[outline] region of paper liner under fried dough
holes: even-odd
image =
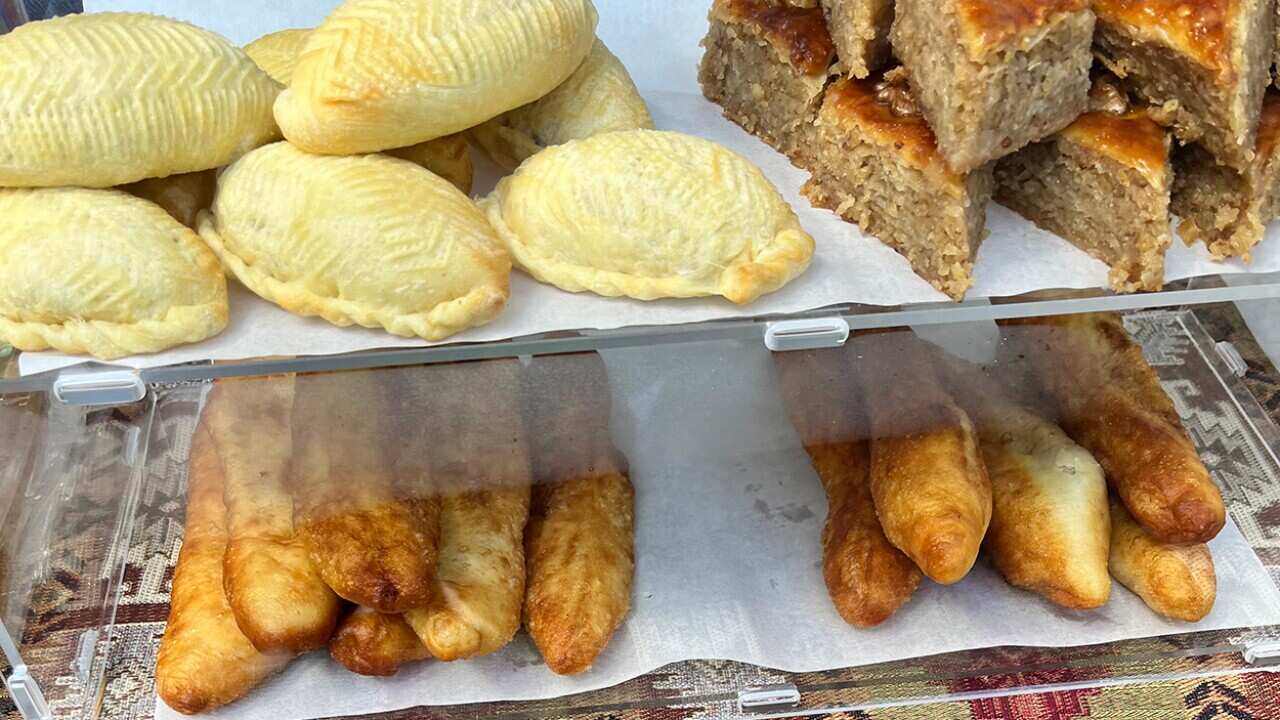
[[[401,614],[383,614],[367,607],[356,607],[343,618],[329,644],[329,650],[332,658],[354,673],[371,676],[391,676],[396,674],[402,665],[430,658],[431,654]]]
[[[588,353],[536,358],[524,374],[525,404],[535,482],[530,520],[525,533],[527,584],[524,601],[524,623],[549,668],[559,674],[573,674],[588,670],[629,612],[635,565],[634,528],[634,492],[624,462],[611,442],[609,427],[611,397],[606,369],[600,355]]]
[[[1178,545],[1159,542],[1131,516],[1123,504],[1113,497],[1111,505],[1112,534],[1109,563],[1110,571],[1117,581],[1136,594],[1155,612],[1165,617],[1192,622],[1200,621],[1211,611],[1216,599],[1216,576],[1213,560],[1207,545],[1201,543]]]

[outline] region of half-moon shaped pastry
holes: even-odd
[[[493,161],[509,170],[546,147],[613,131],[654,128],[652,118],[628,71],[598,38],[585,61],[568,79],[545,97],[504,114],[471,130],[469,135]]]
[[[679,133],[635,130],[603,134],[549,148],[523,164],[515,174],[504,179],[482,204],[495,230],[511,251],[517,264],[537,279],[565,290],[642,299],[720,295],[742,305],[781,287],[808,268],[815,241],[803,231],[793,210],[763,174],[747,160],[712,142]]]
[[[105,188],[148,178],[204,170],[225,165],[250,150],[279,137],[271,109],[280,88],[239,49],[212,32],[158,16],[123,12],[67,16],[25,25],[0,39],[0,187],[76,186]]]
[[[1208,545],[1201,543],[1180,545],[1161,542],[1137,522],[1122,503],[1113,497],[1111,501],[1111,536],[1109,568],[1116,580],[1136,594],[1155,612],[1165,617],[1196,623],[1210,613],[1216,600],[1217,581],[1214,564]]]
[[[199,341],[220,333],[229,320],[226,281],[216,258],[192,232],[155,205],[120,191],[71,188],[0,190],[0,339],[23,351],[57,350],[68,353],[87,353],[102,359],[159,351],[175,345]]]
[[[409,145],[461,131],[544,96],[568,78],[590,52],[598,17],[590,0],[346,0],[315,31],[304,48],[290,85],[275,105],[275,117],[288,141],[309,152],[336,154],[362,153]]]
[[[244,50],[256,65],[282,86],[289,86],[301,51],[313,31],[310,27],[282,30],[265,35],[245,46]]]
[[[222,173],[212,214],[201,214],[200,234],[248,289],[296,314],[319,316],[338,326],[382,327],[392,334],[438,340],[493,319],[505,308],[509,292],[510,260],[475,204],[445,180],[409,162],[378,155],[338,157],[307,154],[284,142],[255,150]]]

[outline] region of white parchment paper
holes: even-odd
[[[758,164],[796,210],[804,227],[818,240],[812,268],[786,288],[742,308],[721,299],[645,302],[566,293],[540,284],[516,271],[509,308],[495,323],[451,337],[450,342],[488,341],[556,330],[684,323],[720,318],[801,311],[847,302],[886,305],[947,301],[945,297],[912,273],[904,258],[826,210],[813,209],[799,191],[807,176],[777,153],[720,116],[719,109],[701,97],[695,77],[709,0],[673,3],[668,0],[596,0],[601,16],[599,34],[631,70],[660,128],[685,132],[723,143]],[[165,352],[119,360],[116,365],[152,367],[196,360],[230,360],[266,356],[325,355],[378,348],[427,345],[423,340],[398,338],[377,330],[335,328],[322,320],[294,316],[242,290],[233,293],[230,327],[215,339]],[[990,235],[979,252],[970,298],[1009,296],[1046,288],[1091,288],[1107,286],[1107,268],[1061,239],[1040,230],[1008,210],[992,204],[987,217]],[[136,10],[160,13],[201,24],[243,44],[276,29],[317,25],[335,4],[334,0],[297,0],[274,3],[231,0],[212,6],[202,0],[87,0],[88,10]],[[1271,226],[1250,267],[1239,261],[1213,263],[1201,245],[1189,249],[1176,239],[1167,259],[1166,280],[1225,273],[1280,271],[1280,226]],[[77,364],[87,359],[53,353],[24,353],[19,360],[20,372],[25,375]],[[492,185],[494,174],[481,172],[476,192],[483,195]]]
[[[495,656],[447,664],[428,662],[406,667],[393,679],[354,677],[321,652],[299,659],[281,675],[211,717],[292,720],[376,712],[418,705],[548,698],[611,686],[672,662],[688,659],[733,659],[788,671],[813,671],[999,645],[1069,646],[1199,630],[1280,623],[1280,593],[1234,524],[1229,524],[1211,544],[1218,575],[1218,601],[1210,616],[1196,625],[1167,621],[1153,614],[1139,599],[1115,583],[1109,605],[1097,611],[1068,611],[1007,585],[983,559],[963,582],[947,588],[925,581],[913,599],[882,627],[857,631],[840,620],[827,596],[820,568],[820,533],[827,506],[821,486],[782,408],[771,360],[759,345],[724,342],[685,345],[678,354],[660,347],[605,352],[613,398],[612,435],[629,460],[637,502],[637,563],[632,613],[591,671],[578,677],[559,677],[546,669],[525,634]],[[158,702],[158,719],[181,717]]]

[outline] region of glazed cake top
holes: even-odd
[[[1232,29],[1241,6],[1240,0],[1094,0],[1093,6],[1099,22],[1126,26],[1136,33],[1150,36],[1192,58],[1205,67],[1220,69],[1229,68]]]
[[[786,4],[774,4],[765,0],[715,0],[711,13],[713,18],[730,23],[740,23],[750,25],[766,38],[780,55],[805,74],[814,75],[825,73],[835,58],[835,49],[822,9],[817,7],[797,7]]]
[[[962,35],[965,39],[971,54],[981,55],[991,48],[1003,45],[1018,38],[1035,39],[1040,29],[1056,20],[1063,15],[1089,11],[1089,0],[955,0],[957,13]]]
[[[1169,134],[1143,110],[1135,110],[1120,114],[1093,112],[1084,114],[1061,133],[1065,139],[1093,150],[1141,173],[1152,186],[1164,188],[1169,182]]]

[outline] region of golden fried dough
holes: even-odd
[[[160,206],[176,220],[191,229],[195,229],[197,216],[200,211],[210,207],[215,193],[217,176],[216,170],[212,169],[198,172],[173,175],[163,178],[151,178],[120,187],[119,189]]]
[[[292,376],[217,381],[208,397],[202,419],[217,454],[225,484],[224,495],[229,536],[223,564],[223,586],[239,627],[259,650],[299,653],[325,646],[339,617],[340,601],[322,579],[294,525],[293,504],[288,485],[288,468],[292,452],[291,429],[294,382]]]
[[[929,360],[929,346],[907,331],[860,335],[854,339],[854,349],[863,359],[852,365],[860,380],[871,431],[871,489],[877,513],[887,538],[916,562],[925,575],[942,584],[958,583],[968,572],[975,561],[990,521],[992,506],[991,484],[978,449],[977,436],[969,417],[942,387]]]
[[[611,397],[606,369],[598,353],[537,357],[524,375],[527,426],[529,430],[534,483],[530,518],[525,533],[527,583],[524,601],[524,624],[550,670],[560,674],[574,674],[588,670],[629,612],[634,570],[634,492],[623,460],[612,444],[609,431]]]
[[[975,368],[960,361],[939,358],[937,366],[947,378],[947,384],[978,430],[981,451],[992,486],[993,513],[985,544],[998,570],[1011,585],[1033,591],[1064,607],[1081,609],[1101,607],[1109,600],[1111,585],[1107,561],[1111,533],[1105,476],[1094,458],[1045,417],[1008,399],[999,386]]]
[[[173,580],[168,622],[158,652],[155,674],[156,692],[168,706],[184,714],[202,713],[239,699],[266,678],[284,667],[291,659],[288,653],[261,654],[239,629],[223,591],[223,558],[227,539],[222,468],[209,430],[201,425],[194,436],[189,470],[186,519],[183,542]]]
[[[1179,545],[1162,543],[1135,521],[1124,505],[1113,498],[1111,505],[1111,520],[1112,532],[1109,563],[1110,571],[1117,581],[1136,594],[1155,612],[1165,617],[1192,622],[1201,620],[1212,610],[1216,597],[1216,575],[1209,547],[1202,543]]]
[[[1160,541],[1175,543],[1205,542],[1215,536],[1225,523],[1225,510],[1220,493],[1208,474],[1175,409],[1152,368],[1144,360],[1141,349],[1130,338],[1117,314],[1079,314],[1008,322],[1011,343],[1027,356],[1038,380],[1055,404],[1061,425],[1073,439],[1091,452],[1106,472],[1108,483],[1136,519]]]
[[[923,576],[912,560],[887,540],[876,515],[869,479],[870,461],[865,424],[845,348],[775,353],[784,404],[828,497],[828,512],[822,533],[823,573],[829,596],[843,620],[856,627],[872,627],[885,621],[911,598]]]
[[[372,676],[390,676],[396,674],[403,664],[430,658],[431,654],[401,615],[380,613],[367,607],[356,607],[342,620],[329,644],[330,656],[353,673]]]
[[[453,660],[491,653],[505,646],[519,629],[525,586],[524,530],[529,510],[531,474],[527,441],[520,413],[520,392],[517,360],[497,360],[432,366],[420,369],[421,433],[413,443],[430,442],[428,456],[430,481],[440,494],[440,540],[435,589],[427,606],[406,612],[405,617],[436,659]]]
[[[294,423],[292,472],[297,528],[322,578],[342,598],[384,612],[399,612],[426,605],[432,593],[439,527],[435,503],[399,494],[392,456],[385,444],[401,439],[387,421],[388,404],[380,371],[356,371],[339,373],[301,375],[297,377],[294,415],[306,421]]]

